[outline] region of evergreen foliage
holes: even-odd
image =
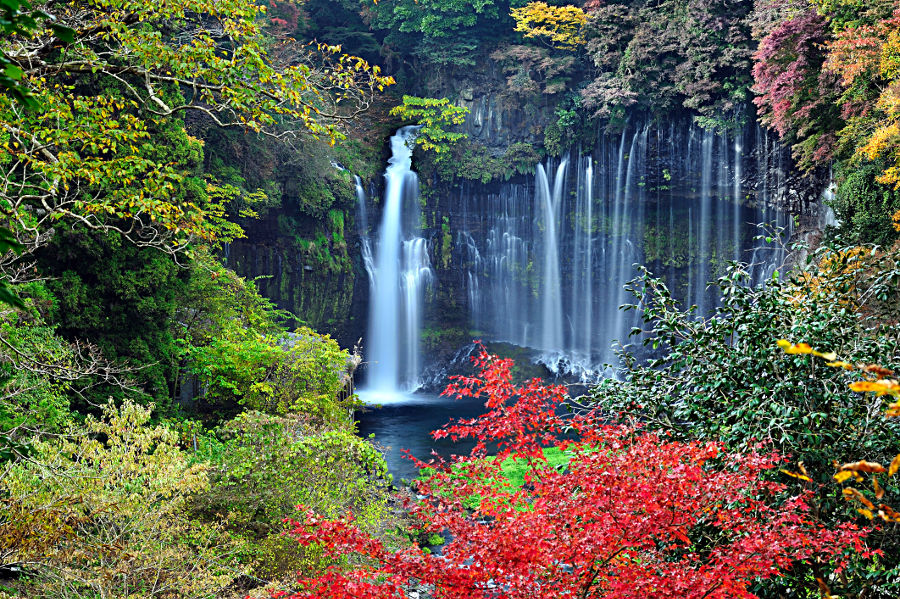
[[[863,364],[895,363],[900,355],[900,340],[893,324],[899,316],[900,278],[895,252],[882,253],[860,248],[822,253],[788,280],[774,279],[758,290],[746,285],[746,273],[736,264],[717,283],[724,302],[716,315],[703,321],[676,303],[662,281],[646,273],[633,288],[641,303],[627,308],[641,310],[645,325],[634,333],[644,346],[652,347],[659,355],[644,365],[630,353],[625,355],[629,368],[626,382],[608,381],[593,391],[593,402],[618,419],[633,419],[680,439],[714,439],[737,451],[746,451],[763,442],[805,467],[820,518],[833,524],[857,519],[832,481],[833,461],[852,462],[862,453],[868,460],[889,462],[895,454],[900,424],[880,417],[884,401],[876,396],[860,396],[850,391],[846,373],[827,366],[810,354],[784,353],[774,344],[777,339],[808,339],[845,357],[847,362]],[[897,536],[888,530],[874,530],[869,542],[885,551],[875,572],[868,561],[855,562],[841,575],[847,596],[863,596],[873,588],[896,589],[900,552]],[[802,571],[777,579],[778,588],[802,586]]]

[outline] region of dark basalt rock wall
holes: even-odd
[[[345,231],[349,263],[328,264],[316,259],[280,228],[275,214],[262,221],[248,224],[248,239],[237,241],[227,250],[229,265],[248,278],[264,277],[258,281],[262,293],[318,330],[335,336],[343,346],[351,346],[366,333],[369,282],[362,264],[357,226],[347,221]],[[534,194],[535,175],[518,176],[506,182],[479,183],[437,181],[433,173],[419,173],[423,184],[422,219],[437,282],[427,295],[423,348],[431,365],[446,363],[458,354],[459,348],[481,332],[472,317],[472,250],[466,236],[486,238],[472,218],[482,218],[484,228],[491,226],[485,212],[489,203],[516,187],[523,194]],[[787,150],[752,122],[737,134],[722,135],[720,145],[729,147],[721,176],[738,185],[740,201],[748,210],[768,210],[797,216],[792,223],[795,233],[814,231],[822,221],[820,198],[828,178],[826,173],[801,174],[794,169]],[[540,147],[544,130],[555,116],[552,102],[542,107],[518,105],[510,100],[505,76],[495,62],[484,56],[477,67],[451,74],[437,73],[412,93],[448,98],[471,110],[462,128],[472,142],[479,143],[495,156],[501,156],[511,144],[526,143]],[[703,134],[687,114],[677,114],[664,121],[652,121],[636,113],[627,124],[628,136],[638,129],[646,129],[646,145],[637,188],[642,193],[637,201],[653,203],[653,193],[676,186],[686,203],[699,194],[701,168],[683,157],[690,143],[699,144]],[[567,223],[559,248],[566,262],[575,251],[573,233],[576,220],[574,201],[578,173],[571,167],[566,187],[571,195],[561,218]],[[619,132],[607,133],[599,128],[590,136],[597,142],[568,149],[569,160],[574,164],[580,155],[600,155],[602,147],[616,147],[622,139]],[[367,181],[369,232],[379,226],[382,180]],[[647,266],[661,268],[667,259],[658,256]],[[563,262],[564,277],[570,277],[575,264]],[[602,169],[615,168],[600,161],[596,164],[598,178]],[[676,272],[675,285],[688,285],[681,274]],[[684,227],[668,233],[691,235]],[[644,242],[649,234],[644,228],[638,241]],[[729,188],[730,201],[739,201]],[[558,158],[545,166],[549,171]],[[734,143],[741,148],[732,153]],[[600,244],[602,235],[594,235]]]

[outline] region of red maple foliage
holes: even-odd
[[[754,90],[758,95],[753,101],[757,106],[761,122],[794,144],[793,153],[800,166],[805,169],[831,160],[836,142],[835,132],[843,126],[836,103],[840,94],[837,75],[822,68],[827,54],[824,46],[828,38],[826,19],[814,10],[810,9],[776,25],[762,40],[754,58],[753,76],[755,81]]]
[[[799,562],[840,570],[842,551],[866,552],[861,532],[851,525],[829,531],[813,519],[805,494],[787,498],[784,485],[765,479],[764,474],[783,460],[772,453],[729,454],[712,442],[681,443],[631,428],[605,425],[597,413],[563,416],[558,409],[567,396],[564,388],[533,380],[518,387],[512,383],[511,362],[482,352],[475,360],[481,375],[456,378],[444,394],[485,397],[487,414],[434,432],[435,436],[474,437],[478,444],[469,455],[420,465],[433,468],[430,478],[418,483],[418,492],[427,499],[410,503],[408,507],[427,532],[441,532],[451,540],[437,556],[415,547],[392,549],[359,531],[350,519],[326,521],[307,511],[301,521],[291,521],[291,534],[303,544],[319,544],[336,563],[320,576],[300,579],[296,592],[273,595],[294,599],[401,599],[408,584],[423,586],[436,598],[548,599],[585,597],[711,599],[755,597],[749,589],[754,580],[769,578]],[[510,456],[528,462],[528,474],[523,488],[512,488],[501,475],[500,463]],[[572,455],[563,471],[545,461],[542,447],[555,446]],[[480,505],[473,509],[471,498],[480,497]],[[488,444],[497,454],[488,455]]]

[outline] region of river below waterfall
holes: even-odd
[[[483,399],[457,399],[435,395],[418,393],[399,397],[380,406],[367,406],[356,414],[360,436],[366,438],[373,434],[375,442],[384,453],[389,470],[393,476],[396,484],[400,484],[402,479],[410,480],[418,476],[418,470],[409,459],[404,458],[403,450],[407,449],[417,458],[428,461],[433,450],[443,457],[468,453],[475,444],[469,440],[454,442],[448,439],[435,440],[431,436],[431,431],[442,427],[452,420],[477,417],[484,412]]]

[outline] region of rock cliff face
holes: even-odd
[[[427,190],[423,214],[437,280],[429,300],[424,340],[435,370],[473,336],[533,348],[532,356],[555,371],[590,377],[603,371],[603,364],[616,361],[611,345],[616,339],[626,342],[631,328],[637,324],[634,312],[624,313],[616,307],[634,300],[624,289],[642,264],[664,279],[679,301],[697,305],[701,315],[713,311],[718,299],[706,290],[706,282],[724,274],[729,260],[748,261],[751,280],[758,285],[787,259],[783,246],[799,221],[815,221],[822,181],[794,174],[787,152],[761,129],[751,125],[736,133],[706,132],[681,115],[667,122],[642,122],[637,114],[621,133],[598,134],[592,147],[573,148],[537,166],[535,174],[488,185],[470,183]],[[768,233],[757,226],[764,223],[783,233],[782,244],[762,244],[756,237]]]
[[[705,282],[723,274],[729,259],[751,262],[750,277],[759,284],[787,259],[782,248],[759,243],[759,224],[766,223],[788,235],[813,228],[822,221],[820,199],[827,177],[822,173],[804,176],[794,170],[787,151],[754,123],[729,134],[703,131],[687,115],[679,113],[664,121],[650,121],[635,113],[621,132],[594,131],[590,140],[541,162],[532,174],[489,184],[439,181],[433,172],[422,172],[421,219],[436,280],[426,293],[423,344],[427,372],[436,373],[474,337],[532,348],[532,355],[554,370],[586,375],[602,371],[602,363],[613,362],[612,341],[627,339],[634,313],[624,314],[616,307],[631,300],[623,288],[642,264],[665,279],[678,300],[697,305],[702,314],[714,309],[717,299],[706,291]],[[352,345],[367,332],[368,279],[362,264],[358,227],[347,226],[346,244],[353,264],[336,268],[311,259],[309,250],[284,235],[272,218],[250,228],[248,240],[234,243],[228,251],[229,263],[243,276],[270,276],[259,281],[262,292],[312,326],[336,337],[343,345]],[[488,62],[466,73],[432,78],[418,93],[448,97],[471,111],[462,129],[493,156],[501,156],[510,145],[526,143],[539,147],[554,116],[552,106],[517,105],[509,99],[507,80],[496,63]],[[366,187],[366,220],[371,234],[379,227],[383,181],[373,180]]]
[[[254,279],[261,293],[279,307],[297,316],[297,324],[305,324],[318,331],[330,334],[344,347],[353,348],[365,327],[366,278],[358,261],[348,257],[357,256],[358,237],[354,236],[348,241],[355,247],[346,248],[348,258],[344,261],[331,256],[326,261],[320,249],[298,240],[278,226],[277,215],[272,214],[261,220],[244,223],[248,238],[235,241],[225,248],[224,257],[229,267],[245,278]]]

